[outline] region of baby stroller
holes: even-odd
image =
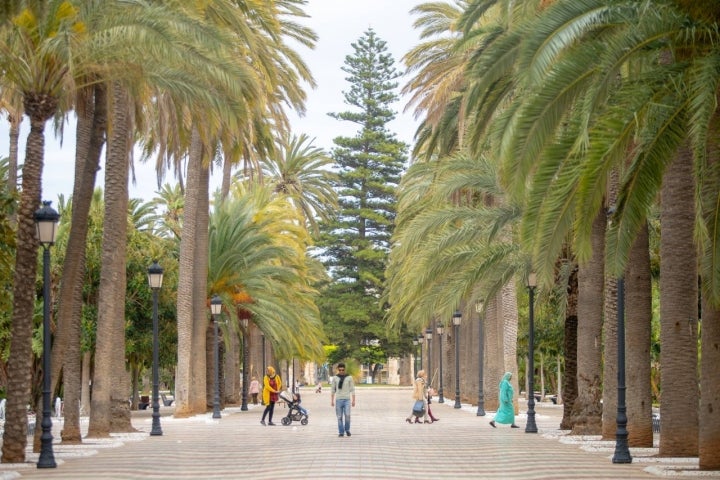
[[[300,406],[299,394],[292,395],[288,392],[281,392],[279,396],[282,400],[286,402],[288,409],[287,415],[282,418],[281,421],[282,425],[289,426],[294,421],[298,421],[303,425],[308,425],[308,414],[306,410]]]

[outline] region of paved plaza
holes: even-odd
[[[236,407],[224,409],[222,419],[212,419],[211,413],[183,419],[173,419],[171,406],[161,408],[163,435],[150,437],[151,419],[149,410],[134,412],[133,423],[139,432],[112,436],[108,439],[85,439],[83,445],[69,446],[58,443],[62,420],[53,419],[54,451],[58,466],[54,469],[36,469],[37,454],[29,453],[27,464],[0,464],[0,479],[215,479],[436,479],[594,479],[720,478],[720,472],[697,472],[697,459],[655,459],[656,449],[631,449],[633,464],[612,464],[614,443],[592,438],[571,437],[558,429],[563,407],[543,402],[536,406],[539,434],[524,433],[526,405],[521,401],[521,414],[516,421],[523,428],[515,429],[500,425],[494,430],[489,424],[493,412],[484,417],[476,417],[476,408],[469,405],[454,410],[454,392],[442,404],[432,403],[433,414],[441,420],[432,424],[406,424],[405,419],[412,407],[410,387],[357,386],[357,405],[352,412],[352,437],[338,437],[336,420],[327,389],[317,395],[311,387],[302,389],[303,406],[310,411],[308,426],[295,422],[283,427],[279,422],[288,410],[277,404],[274,421],[278,426],[261,426],[262,406],[250,405],[248,412]]]

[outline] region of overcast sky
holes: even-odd
[[[308,91],[305,117],[300,117],[290,113],[294,134],[305,133],[315,139],[315,145],[329,150],[333,146],[332,139],[339,135],[352,135],[357,127],[328,117],[327,113],[348,110],[341,93],[350,87],[341,68],[346,56],[354,53],[351,44],[355,42],[371,27],[379,38],[386,42],[388,51],[393,55],[398,70],[403,71],[402,56],[418,42],[418,34],[412,27],[413,17],[408,13],[421,0],[309,0],[305,10],[310,16],[303,23],[313,29],[320,37],[315,50],[297,49],[309,66],[317,84],[316,90]],[[73,184],[75,139],[74,122],[72,118],[65,127],[63,144],[53,138],[52,124],[48,123],[46,130],[46,147],[42,197],[57,205],[57,194],[71,195]],[[140,165],[136,158],[137,185],[131,185],[130,196],[150,200],[157,189],[156,177],[151,167]],[[403,114],[406,101],[402,100],[396,104],[397,118],[389,127],[402,140],[410,145],[416,124],[410,113]],[[6,121],[0,121],[0,156],[8,156],[8,127]],[[28,122],[25,118],[21,132],[20,155],[19,163],[23,163]],[[104,170],[100,170],[97,179],[100,186],[103,182]],[[211,189],[215,187],[220,181],[214,174]],[[407,79],[399,78],[400,86],[404,85]],[[166,182],[174,183],[173,179],[167,177]]]

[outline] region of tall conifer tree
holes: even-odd
[[[336,186],[340,209],[333,220],[324,224],[320,244],[322,259],[332,276],[327,293],[319,303],[327,332],[332,342],[340,347],[329,361],[336,361],[342,358],[353,358],[363,363],[372,364],[384,363],[386,356],[401,353],[397,339],[388,339],[384,324],[384,309],[380,302],[383,292],[386,267],[396,212],[396,190],[406,161],[407,145],[397,139],[386,127],[396,116],[391,104],[397,100],[397,79],[400,74],[394,67],[394,60],[381,39],[369,28],[352,47],[354,54],[346,56],[342,70],[348,74],[349,90],[343,92],[346,104],[352,108],[347,111],[329,114],[335,119],[355,124],[358,128],[354,137],[335,137],[332,153],[338,175]]]

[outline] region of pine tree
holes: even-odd
[[[354,54],[346,56],[342,70],[348,74],[349,90],[343,92],[345,101],[353,109],[329,115],[336,119],[356,124],[358,128],[355,137],[335,137],[332,155],[339,176],[335,186],[339,199],[339,211],[333,220],[323,224],[320,244],[323,262],[333,277],[319,303],[328,337],[338,347],[329,360],[352,359],[368,364],[383,363],[388,355],[402,354],[400,346],[411,342],[399,342],[397,338],[388,338],[384,322],[384,306],[379,303],[383,292],[387,262],[396,211],[396,192],[407,157],[407,145],[397,139],[386,127],[395,117],[391,104],[398,99],[396,92],[399,73],[395,68],[392,56],[373,30],[369,28],[353,46]]]

